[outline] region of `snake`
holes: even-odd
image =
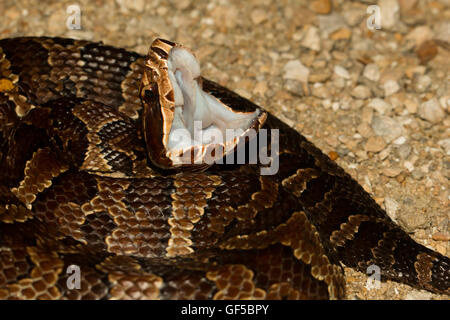
[[[366,273],[375,268],[380,281],[391,280],[436,293],[450,294],[450,259],[414,241],[349,174],[298,132],[259,106],[215,82],[202,77],[199,64],[192,51],[179,44],[160,38],[153,41],[146,56],[97,42],[51,37],[20,37],[0,40],[0,299],[346,299],[344,266]]]

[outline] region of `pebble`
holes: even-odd
[[[352,32],[350,29],[346,28],[342,28],[332,33],[330,37],[331,39],[336,41],[337,40],[348,39],[351,37],[352,33]]]
[[[450,241],[450,234],[447,232],[437,232],[432,235],[432,239],[436,241]]]
[[[402,145],[407,141],[405,137],[401,136],[400,137],[394,140],[393,143],[397,145]]]
[[[303,90],[302,83],[296,80],[287,79],[285,83],[284,88],[291,93],[297,96],[304,96],[305,94],[305,92]]]
[[[356,8],[354,9],[349,9],[344,11],[343,14],[345,21],[349,26],[354,27],[360,23],[366,16],[366,11],[361,8]]]
[[[405,99],[404,104],[408,112],[412,114],[416,113],[418,108],[418,103],[416,101],[409,99]]]
[[[329,91],[326,86],[325,86],[320,83],[315,83],[311,91],[313,96],[314,96],[321,99],[325,99],[325,98],[329,97]]]
[[[431,29],[427,26],[418,26],[412,30],[406,35],[405,40],[410,41],[413,43],[414,47],[418,47],[424,42],[433,38],[433,34]]]
[[[403,160],[407,159],[411,152],[412,148],[408,143],[403,143],[405,144],[397,144],[394,149],[394,155]],[[407,165],[405,162],[404,165],[408,170],[409,171],[413,171],[408,169],[410,169],[410,167],[407,167]],[[402,138],[401,136],[399,139]]]
[[[446,155],[450,155],[450,138],[446,138],[446,139],[439,140],[437,143],[444,148]]]
[[[443,96],[439,98],[439,102],[442,108],[448,112],[450,113],[450,95],[446,96]]]
[[[61,35],[64,31],[68,31],[66,30],[65,19],[65,15],[62,13],[66,13],[59,10],[54,12],[53,12],[48,19],[48,25],[49,33],[54,36]]]
[[[448,42],[450,38],[450,23],[449,19],[445,19],[441,22],[437,23],[434,29],[434,39],[446,42]]]
[[[431,77],[427,75],[422,75],[418,77],[414,84],[414,88],[416,92],[422,93],[428,90],[432,83]]]
[[[377,98],[373,98],[375,99],[371,99],[368,105],[368,107],[370,107],[374,109],[380,114],[382,115],[388,112],[392,109],[392,105],[391,105],[383,100],[384,99]]]
[[[253,93],[258,95],[263,96],[265,95],[268,89],[267,83],[262,81],[257,83],[253,90]]]
[[[330,99],[324,99],[321,101],[321,105],[325,108],[327,109],[331,108],[331,105],[332,103]]]
[[[405,13],[410,10],[416,6],[418,0],[399,0],[400,9],[402,13]]]
[[[230,6],[226,7],[222,6],[218,6],[213,9],[211,14],[214,20],[216,25],[224,26],[224,27],[232,29],[232,28],[236,27],[237,23],[238,23],[238,19],[240,19],[239,13],[236,7]]]
[[[338,159],[339,158],[339,154],[335,151],[330,151],[328,154],[329,158],[334,161]]]
[[[329,69],[327,68],[328,69],[324,69],[314,70],[314,73],[310,74],[309,77],[309,82],[313,83],[320,82],[325,82],[331,77],[331,73]]]
[[[386,168],[382,170],[382,172],[385,176],[390,177],[395,177],[399,175],[402,171],[402,169],[397,167],[392,167],[390,168]]]
[[[186,9],[190,6],[192,1],[190,0],[180,0],[178,1],[177,2],[177,8],[178,10],[182,10]]]
[[[365,145],[365,150],[368,152],[379,152],[385,148],[386,147],[386,143],[384,139],[382,137],[378,136],[373,136],[375,137],[370,137],[367,141]]]
[[[431,60],[437,55],[438,51],[437,44],[432,40],[428,40],[430,41],[426,41],[423,43],[418,47],[416,52],[421,64],[425,64]]]
[[[94,37],[94,33],[90,31],[84,30],[70,30],[65,34],[66,36],[74,39],[85,40],[92,40]]]
[[[387,197],[384,199],[384,203],[385,209],[390,218],[395,222],[396,222],[397,214],[396,214],[399,208],[399,203],[392,198],[391,197]]]
[[[433,295],[429,292],[423,291],[413,291],[411,292],[410,292],[406,295],[405,300],[431,300],[432,296]]]
[[[304,47],[315,51],[320,51],[321,47],[321,43],[318,28],[314,27],[315,26],[310,26],[306,31],[304,36],[300,44]]]
[[[370,63],[366,65],[363,72],[363,76],[368,79],[372,81],[377,82],[380,78],[380,71],[378,65],[377,65],[373,63]]]
[[[297,80],[302,82],[307,83],[308,81],[309,74],[310,72],[308,68],[302,64],[300,60],[292,60],[288,62],[287,62],[285,66],[284,67],[284,72],[283,78],[286,79]]]
[[[436,101],[438,100],[434,98],[422,103],[418,108],[418,114],[421,118],[426,120],[432,123],[437,123],[441,122],[444,118],[445,117],[445,113],[440,106],[438,101]]]
[[[369,88],[363,85],[359,85],[352,89],[351,95],[355,98],[360,99],[366,99],[370,97],[371,97],[371,92]]]
[[[257,25],[267,20],[268,16],[267,15],[267,11],[262,9],[254,9],[256,10],[252,11],[251,16],[252,22],[256,25]]]
[[[394,29],[394,27],[400,19],[400,8],[397,0],[381,0],[377,2],[380,8],[380,12],[381,28],[384,29],[390,30]]]
[[[366,123],[362,123],[358,125],[357,129],[358,133],[360,133],[362,137],[367,138],[373,136],[373,131],[371,127]]]
[[[346,27],[345,21],[342,16],[342,15],[335,13],[331,13],[333,14],[325,15],[319,15],[317,18],[319,22],[319,28],[323,37],[327,37],[332,33],[338,29]]]
[[[378,155],[379,160],[383,161],[385,159],[392,154],[392,152],[390,146],[388,146],[388,147],[381,151]]]
[[[145,1],[143,0],[135,0],[131,1],[123,0],[116,0],[116,2],[119,6],[121,10],[121,11],[126,13],[130,11],[130,10],[134,10],[138,12],[142,12],[144,9],[145,5]]]
[[[374,131],[375,135],[381,136],[385,139],[387,143],[391,142],[402,135],[402,127],[399,122],[389,117],[385,116],[381,116],[375,115],[372,120],[371,126]]]
[[[310,9],[314,12],[320,14],[329,14],[331,11],[331,1],[329,0],[316,0],[311,2]]]
[[[424,177],[424,173],[419,169],[416,168],[412,170],[411,175],[415,180],[420,180]]]
[[[334,72],[336,75],[345,79],[350,79],[350,75],[348,71],[343,67],[338,65],[337,64],[334,68]]]
[[[399,85],[398,85],[397,81],[393,80],[388,80],[383,84],[384,93],[386,97],[391,95],[399,91],[400,89]]]
[[[361,120],[365,123],[371,123],[373,118],[373,109],[369,108],[363,108],[361,116]]]
[[[422,210],[418,212],[406,211],[401,213],[403,214],[398,218],[398,222],[405,228],[407,232],[411,232],[420,228],[422,228],[429,224],[429,217],[426,211]]]
[[[426,67],[424,66],[410,66],[412,67],[407,67],[405,70],[405,75],[409,78],[411,79],[418,75],[422,75],[425,73],[426,69]]]
[[[414,168],[415,170],[413,163],[409,161],[405,161],[404,163],[404,167],[410,172],[413,172]]]

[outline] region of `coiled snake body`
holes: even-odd
[[[382,279],[391,279],[438,293],[450,293],[450,259],[418,244],[388,218],[386,214],[352,178],[297,132],[244,98],[196,74],[196,65],[181,48],[178,56],[170,49],[182,47],[165,40],[155,40],[148,57],[98,43],[58,38],[30,38],[0,39],[0,299],[336,299],[345,297],[345,281],[341,263],[365,272],[370,265],[379,266]],[[220,119],[233,119],[237,127],[279,129],[279,171],[273,175],[261,175],[262,164],[215,164],[211,166],[177,166],[173,160],[176,149],[171,146],[170,130],[198,116],[198,112],[187,113],[189,96],[187,92],[198,88],[196,99],[203,99],[205,111],[216,107],[223,111],[210,119],[211,125],[220,128]],[[73,268],[79,268],[80,288],[72,289],[68,285]],[[181,80],[191,73],[194,80]]]

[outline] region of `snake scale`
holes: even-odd
[[[148,57],[100,43],[60,38],[27,37],[0,40],[0,299],[345,299],[344,265],[366,272],[371,265],[379,266],[382,280],[389,279],[437,293],[450,293],[450,259],[417,243],[395,224],[360,185],[304,137],[272,115],[252,103],[229,90],[197,75],[194,83],[205,92],[205,97],[226,106],[231,114],[265,114],[255,129],[266,128],[270,140],[272,129],[279,129],[278,172],[272,175],[260,175],[262,164],[214,164],[210,166],[177,167],[167,162],[167,123],[175,123],[173,111],[181,98],[163,73],[167,71],[170,49],[178,46],[164,39],[153,44]],[[73,266],[79,267],[80,287],[73,289],[68,286]],[[183,96],[186,107],[188,96]]]

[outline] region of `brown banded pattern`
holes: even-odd
[[[175,97],[164,73],[170,49],[178,45],[163,39],[154,42],[149,57],[98,43],[70,39],[30,37],[0,40],[0,299],[337,299],[345,297],[345,282],[342,264],[364,272],[373,264],[380,266],[381,280],[391,279],[437,293],[450,294],[450,259],[419,244],[391,220],[361,186],[303,136],[269,113],[264,124],[266,129],[280,129],[280,171],[272,176],[260,176],[260,165],[214,165],[203,172],[158,167],[153,163],[150,139],[165,132],[163,117],[169,117]],[[208,79],[200,79],[203,90],[235,112],[252,112],[260,107]],[[82,288],[77,292],[67,288],[67,268],[72,264],[80,266]]]
[[[201,174],[180,174],[175,176],[174,182],[175,192],[171,195],[172,199],[172,215],[168,220],[171,236],[166,249],[168,257],[186,255],[195,251],[192,247],[193,243],[191,239],[191,232],[194,228],[195,224],[200,220],[205,213],[205,209],[207,205],[207,201],[212,197],[216,187],[221,183],[220,177],[211,175]]]

